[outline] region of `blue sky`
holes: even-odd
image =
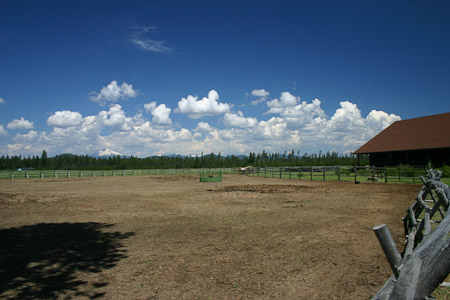
[[[202,153],[247,154],[251,151],[283,152],[293,150],[308,153],[332,151],[347,153],[353,151],[394,121],[450,111],[450,2],[446,1],[117,1],[70,1],[2,0],[0,4],[0,155],[39,155],[45,149],[51,156],[62,153],[89,154],[106,147],[127,155],[145,156],[159,154],[198,154]]]

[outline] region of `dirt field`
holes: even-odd
[[[420,189],[419,185],[409,185],[308,181],[255,178],[238,175],[225,175],[221,183],[200,183],[198,176],[152,176],[52,179],[0,181],[0,298],[9,299],[369,299],[392,273],[372,230],[375,225],[386,223],[399,246],[403,249],[403,230],[401,220],[408,205],[412,203]]]

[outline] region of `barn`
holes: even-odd
[[[439,167],[443,165],[450,165],[450,112],[440,114],[399,121],[393,123],[353,153],[358,155],[358,161],[361,154],[369,154],[370,165],[379,166],[394,166],[402,164],[408,165],[423,166],[430,163],[435,167]]]

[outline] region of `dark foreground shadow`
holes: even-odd
[[[53,299],[59,293],[71,291],[72,294],[87,297],[91,299],[101,297],[103,293],[91,294],[87,295],[79,289],[88,282],[77,279],[77,272],[98,272],[115,266],[118,261],[126,257],[122,244],[122,240],[131,237],[133,233],[110,232],[112,224],[90,223],[74,223],[40,224],[0,230],[0,298],[15,299]],[[107,282],[94,283],[99,286],[107,285]]]

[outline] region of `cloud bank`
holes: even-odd
[[[44,149],[51,155],[62,153],[70,153],[81,154],[92,153],[102,148],[109,148],[127,155],[134,155],[142,157],[159,154],[179,153],[188,155],[212,152],[226,154],[247,154],[251,152],[282,152],[293,149],[311,153],[321,151],[336,151],[343,153],[354,151],[369,139],[394,122],[400,120],[399,116],[374,109],[364,116],[356,104],[349,101],[341,101],[338,107],[328,115],[322,107],[322,101],[316,98],[309,102],[289,92],[282,92],[279,97],[268,100],[270,93],[263,89],[251,91],[251,96],[264,98],[265,111],[259,118],[248,114],[252,112],[232,111],[233,104],[219,101],[219,93],[213,89],[203,98],[191,95],[181,98],[174,109],[167,104],[154,101],[141,104],[141,109],[130,115],[122,106],[114,102],[138,96],[131,84],[112,82],[95,95],[96,101],[111,104],[107,109],[100,110],[97,114],[85,115],[77,111],[62,110],[53,112],[47,119],[47,124],[52,130],[38,130],[34,128],[34,123],[23,118],[11,120],[5,127],[10,130],[29,130],[25,133],[9,132],[0,123],[0,136],[4,139],[13,134],[8,143],[0,145],[0,150],[3,154],[14,155],[37,155]],[[189,128],[172,121],[171,111],[177,112],[174,117],[187,116],[191,122]]]

